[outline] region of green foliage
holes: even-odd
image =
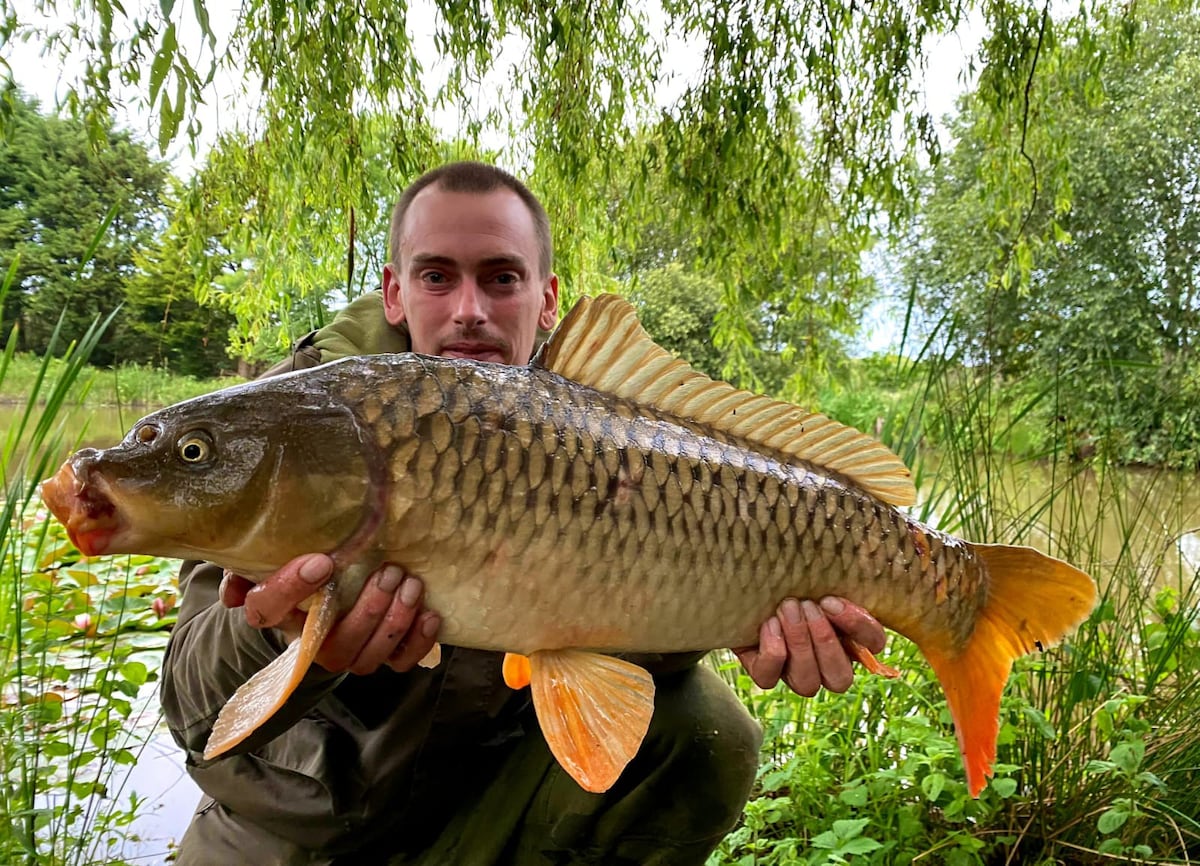
[[[990,169],[1000,149],[984,94],[977,93],[956,124],[958,144],[932,175],[930,191],[907,262],[927,309],[954,314],[957,344],[969,362],[991,361],[1000,393],[1039,390],[1054,381],[1071,383],[1059,396],[1056,419],[1046,419],[1035,448],[1056,445],[1087,452],[1097,448],[1117,460],[1192,467],[1200,465],[1200,430],[1194,410],[1200,399],[1196,342],[1200,337],[1200,259],[1200,214],[1195,201],[1195,179],[1200,160],[1200,120],[1191,99],[1200,82],[1200,14],[1163,3],[1138,5],[1139,40],[1128,50],[1127,19],[1113,19],[1061,46],[1057,64],[1035,83],[1031,97],[1064,137],[1055,153],[1038,153],[1039,141],[1025,141],[1037,164],[1055,162],[1060,196],[1042,195],[1032,202],[998,209]],[[1011,256],[977,239],[991,231],[1010,236],[1017,216],[1031,238]],[[1099,76],[1091,74],[1097,50],[1110,56]],[[1018,132],[1012,128],[1005,139],[1011,148]],[[995,225],[1006,214],[1009,225]]]
[[[699,276],[685,272],[678,263],[646,272],[629,288],[628,297],[637,308],[639,320],[656,342],[710,376],[719,378],[725,358],[714,344],[712,338],[713,323],[720,310],[721,291],[718,285]]]
[[[1086,40],[1105,6],[1091,1],[1057,20],[1011,3],[879,3],[667,2],[651,13],[629,3],[539,5],[509,1],[433,4],[432,22],[417,22],[404,5],[328,3],[292,5],[253,0],[238,8],[228,42],[217,40],[206,3],[163,4],[135,14],[105,0],[90,0],[77,11],[81,21],[99,20],[100,28],[73,27],[66,3],[47,6],[68,20],[58,32],[13,20],[14,32],[35,32],[55,48],[80,51],[89,71],[72,104],[104,114],[116,76],[145,95],[159,115],[160,147],[179,134],[218,63],[244,74],[247,89],[261,93],[261,110],[244,131],[226,137],[189,207],[194,215],[215,207],[248,219],[222,218],[236,236],[226,247],[252,259],[257,273],[228,304],[257,340],[272,318],[307,313],[300,299],[356,286],[347,255],[360,228],[382,224],[385,206],[404,182],[446,155],[433,132],[433,119],[453,125],[469,151],[496,137],[505,142],[501,162],[530,178],[552,214],[567,299],[606,284],[611,255],[654,215],[663,228],[691,245],[690,270],[712,276],[725,290],[715,333],[735,377],[750,380],[751,310],[761,305],[810,330],[783,327],[782,336],[821,341],[818,311],[843,318],[832,302],[857,280],[858,258],[882,222],[901,227],[916,203],[918,163],[939,153],[933,120],[925,109],[919,80],[929,43],[981,10],[988,33],[981,56],[984,104],[999,132],[1025,116],[1046,153],[1055,154],[1065,136],[1025,104],[1026,81],[1058,68],[1064,43],[1079,44],[1086,55],[1080,79],[1094,83],[1105,56],[1104,46]],[[677,99],[662,101],[663,68],[672,50],[698,60],[698,72],[678,82]],[[437,75],[421,68],[421,47],[431,42],[440,61]],[[206,38],[197,49],[177,37],[194,24]],[[1016,175],[1012,196],[1025,202],[1029,178]],[[815,381],[787,383],[794,394],[812,394]],[[620,189],[619,219],[602,190]],[[988,171],[999,179],[1016,156]]]
[[[936,525],[970,539],[1034,545],[1079,565],[1098,579],[1102,597],[1096,612],[1057,649],[1019,660],[1002,702],[997,772],[978,800],[970,799],[942,691],[913,643],[893,638],[883,660],[904,672],[898,681],[858,675],[850,692],[800,699],[782,687],[761,693],[734,662],[725,671],[766,732],[763,766],[742,823],[709,860],[710,866],[753,864],[904,863],[1072,863],[1138,859],[1153,863],[1187,863],[1200,846],[1195,778],[1200,738],[1200,573],[1182,557],[1174,527],[1195,527],[1194,476],[1094,469],[1061,450],[1017,460],[1009,449],[1022,424],[1030,417],[1054,417],[1062,387],[1027,393],[1017,405],[996,398],[995,377],[930,353],[915,362],[875,358],[852,365],[853,400],[834,393],[829,402],[852,413],[883,411],[887,441],[902,454],[929,429],[938,431],[938,451],[917,453],[911,461],[922,497],[916,512]]]
[[[233,368],[234,363],[227,350],[235,317],[224,310],[199,306],[194,293],[195,275],[185,255],[189,240],[184,234],[179,220],[173,220],[154,242],[135,252],[134,263],[137,269],[124,288],[124,307],[113,342],[115,356],[127,363],[147,363],[184,376],[201,378],[216,376]]]
[[[5,323],[19,322],[19,349],[44,354],[61,311],[63,334],[70,339],[80,338],[96,315],[107,315],[121,303],[124,283],[134,269],[133,251],[152,238],[161,209],[160,198],[166,175],[165,165],[151,160],[143,147],[107,124],[102,130],[103,145],[95,150],[84,125],[79,121],[40,114],[36,105],[17,96],[7,139],[0,141],[0,269],[7,271],[12,263],[17,262],[12,288],[1,316]],[[93,361],[106,364],[114,358],[109,334],[97,345]]]
[[[87,329],[80,343],[66,346],[58,363],[43,362],[26,397],[25,409],[5,434],[0,463],[0,717],[0,860],[13,865],[119,863],[110,850],[141,805],[134,794],[125,803],[121,783],[145,733],[129,726],[140,687],[152,679],[165,639],[157,630],[169,623],[165,603],[154,605],[147,576],[162,567],[153,561],[84,563],[66,540],[63,529],[34,512],[37,480],[46,476],[69,442],[58,415],[111,319]],[[18,334],[14,326],[0,364],[0,385],[12,369]],[[154,630],[152,639],[116,641],[117,634],[135,627]],[[48,351],[58,349],[62,323],[49,337]],[[0,302],[10,284],[0,286]]]

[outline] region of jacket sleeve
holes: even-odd
[[[161,703],[174,740],[187,750],[193,763],[203,766],[206,762],[201,757],[217,715],[238,687],[281,654],[286,647],[282,634],[273,629],[258,629],[247,624],[243,609],[229,609],[219,602],[218,592],[223,570],[210,563],[187,561],[182,567],[179,580],[182,602],[179,617],[167,647],[162,668]],[[235,754],[253,751],[293,725],[334,688],[344,675],[332,674],[314,665],[284,707],[230,753]]]

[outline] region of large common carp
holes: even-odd
[[[652,343],[623,299],[581,299],[529,367],[516,367],[407,354],[356,358],[234,387],[147,415],[115,448],[79,451],[42,488],[43,496],[84,554],[135,553],[209,560],[251,578],[263,578],[300,553],[328,552],[336,563],[335,579],[312,600],[303,636],[234,694],[215,725],[205,756],[231,749],[274,712],[300,681],[332,625],[379,563],[391,561],[425,580],[427,606],[443,618],[439,639],[452,645],[506,651],[505,677],[516,688],[530,681],[537,716],[551,750],[583,788],[606,791],[639,748],[653,710],[653,681],[645,670],[610,653],[691,651],[751,644],[782,598],[838,594],[859,603],[920,647],[946,691],[973,795],[982,789],[994,763],[1000,695],[1015,657],[1056,642],[1088,615],[1096,586],[1083,571],[1031,549],[968,543],[921,524],[896,507],[911,503],[916,493],[904,464],[878,442],[828,418],[711,380]]]

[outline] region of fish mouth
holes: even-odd
[[[66,529],[71,542],[86,556],[101,555],[111,548],[113,538],[121,528],[121,519],[103,478],[97,474],[84,472],[82,477],[77,473],[73,459],[65,462],[55,475],[40,483],[40,492],[44,502]]]

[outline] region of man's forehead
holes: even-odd
[[[503,187],[484,192],[447,190],[435,184],[420,191],[413,199],[404,217],[401,227],[401,240],[406,240],[415,232],[431,230],[446,230],[481,231],[492,227],[527,230],[532,236],[535,230],[533,217],[525,203],[516,192]]]

